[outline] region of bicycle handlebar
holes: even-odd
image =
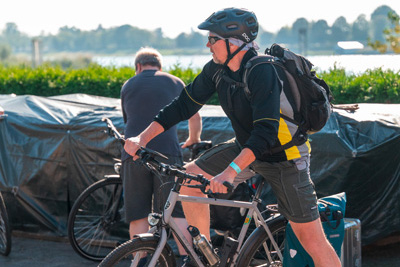
[[[139,156],[140,160],[144,163],[148,163],[157,168],[157,170],[162,174],[174,176],[181,178],[192,180],[196,181],[200,183],[204,186],[210,185],[210,181],[202,175],[194,175],[186,173],[184,169],[177,166],[172,165],[163,163],[156,160],[156,157],[167,158],[164,155],[156,151],[152,150],[148,148],[141,147],[136,154]]]
[[[160,162],[155,159],[157,157],[165,159],[169,159],[166,156],[158,152],[145,147],[141,147],[136,153],[144,164],[149,163],[154,167],[162,174],[174,176],[185,179],[193,180],[198,182],[201,184],[200,188],[205,194],[205,187],[210,185],[210,181],[202,175],[194,175],[186,173],[183,168],[180,168],[176,166],[167,164]],[[106,122],[108,130],[109,135],[114,137],[124,145],[125,143],[125,137],[121,134],[117,130],[109,118],[102,118],[102,121]],[[227,187],[229,193],[233,190],[233,185],[228,182],[224,182],[223,185]],[[205,143],[209,144],[206,140],[203,144]]]
[[[115,138],[124,145],[125,143],[125,139],[123,135],[119,133],[110,119],[105,117],[101,119],[103,120],[102,121],[106,122],[108,130],[108,133],[109,135],[114,137]]]

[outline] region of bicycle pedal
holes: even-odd
[[[278,205],[276,204],[272,204],[270,205],[266,205],[266,209],[272,213],[275,214],[273,213],[277,213],[279,212],[278,209]]]
[[[231,266],[230,265],[230,264],[237,249],[239,243],[237,240],[230,237],[226,237],[224,240],[224,243],[221,250],[220,263],[219,267]]]
[[[223,231],[214,229],[214,231],[217,235],[222,236],[226,236],[224,235],[228,233],[228,231]]]

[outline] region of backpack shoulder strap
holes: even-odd
[[[262,64],[272,64],[274,70],[277,77],[280,81],[283,89],[283,83],[275,67],[276,66],[280,67],[285,73],[291,88],[292,93],[295,97],[296,103],[295,113],[300,111],[300,97],[299,90],[295,81],[291,74],[286,69],[282,62],[281,62],[274,57],[269,55],[260,55],[252,58],[246,63],[242,81],[244,85],[243,87],[247,98],[250,102],[251,96],[251,92],[248,86],[247,80],[250,73],[255,66]],[[307,141],[307,134],[299,127],[293,137],[291,141],[290,141],[284,145],[277,147],[271,149],[271,155],[285,150],[293,146],[299,146],[303,144]],[[295,120],[281,113],[280,116],[287,121],[299,126],[299,123]]]
[[[284,72],[290,86],[291,93],[293,96],[295,102],[294,105],[294,111],[297,115],[300,111],[301,99],[299,90],[296,82],[294,78],[290,72],[286,69],[284,64],[278,59],[269,55],[259,55],[261,56],[256,56],[252,58],[246,63],[245,67],[245,71],[243,77],[244,90],[247,97],[249,101],[251,97],[251,92],[248,86],[247,80],[250,73],[253,68],[258,65],[266,63],[273,64],[274,70],[283,87],[283,83],[275,67],[278,66]],[[281,114],[284,119],[298,125],[300,124],[296,120],[289,117],[283,114]]]
[[[275,58],[271,56],[267,55],[259,55],[250,59],[245,65],[245,70],[244,72],[242,81],[246,97],[247,97],[249,101],[251,97],[251,94],[247,81],[249,75],[253,68],[257,66],[258,65],[268,63],[270,64],[275,62]]]
[[[235,84],[236,87],[245,87],[245,84],[241,82],[236,81],[228,76],[226,73],[225,69],[221,68],[215,72],[212,78],[212,79],[215,83],[217,87],[221,80],[223,80],[231,84]]]

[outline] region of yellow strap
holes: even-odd
[[[258,119],[254,121],[253,120],[253,124],[259,121],[264,120],[268,120],[275,121],[279,122],[279,120],[271,118],[260,118],[262,119]]]
[[[184,87],[185,91],[190,99],[197,104],[201,106],[205,105],[200,103],[199,103],[192,98],[188,92],[186,88],[187,87]]]

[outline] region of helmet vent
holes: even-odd
[[[225,13],[224,13],[222,14],[221,14],[215,18],[217,21],[225,19],[227,17]]]
[[[231,25],[227,25],[226,28],[230,30],[234,29],[238,29],[238,25],[236,24],[229,24]]]

